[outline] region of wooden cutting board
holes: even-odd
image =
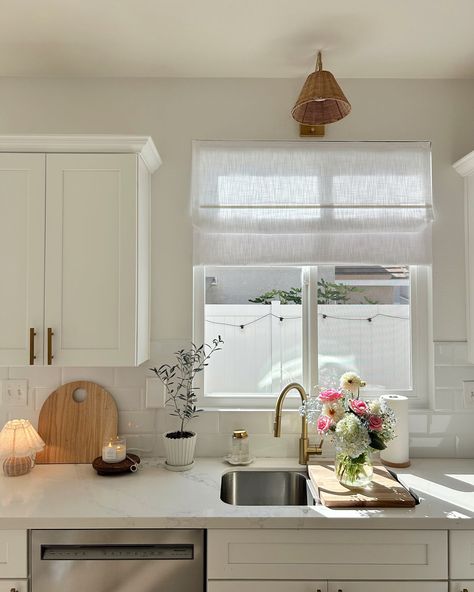
[[[322,504],[331,508],[368,507],[415,507],[416,501],[406,488],[395,479],[383,465],[375,465],[373,481],[367,488],[355,489],[350,489],[340,484],[335,474],[334,464],[321,462],[313,465],[308,465],[308,472],[312,482]]]
[[[56,463],[90,463],[101,454],[104,439],[117,436],[118,422],[118,415],[116,403],[110,393],[96,383],[85,381],[77,381],[62,385],[49,396],[41,408],[38,427],[38,431],[46,444],[45,449],[37,455],[36,462],[41,464]],[[86,397],[81,401],[79,395],[81,391]],[[79,388],[77,395],[77,402],[74,394]]]

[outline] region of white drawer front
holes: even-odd
[[[315,581],[300,581],[296,582],[292,581],[266,581],[262,580],[246,581],[236,580],[238,581],[214,580],[208,583],[208,592],[327,592],[327,583]]]
[[[366,580],[368,573],[375,580],[447,580],[447,532],[438,531],[300,530],[208,530],[208,579],[239,579],[341,580]]]
[[[0,580],[0,592],[13,592],[11,591],[20,592],[28,592],[28,580]]]
[[[27,578],[27,530],[0,530],[0,578]]]
[[[328,592],[448,592],[448,582],[427,582],[415,581],[409,582],[397,581],[377,581],[351,582],[344,581],[340,582],[329,582],[328,587]]]
[[[471,581],[467,580],[465,581],[450,581],[449,586],[449,592],[474,592],[474,582],[472,579]]]
[[[474,531],[450,531],[450,546],[449,557],[450,575],[451,579],[474,579]]]

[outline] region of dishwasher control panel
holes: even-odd
[[[75,561],[82,560],[192,560],[194,557],[194,546],[185,544],[164,544],[142,545],[111,544],[107,545],[41,545],[41,560],[52,560],[56,561],[61,560]]]

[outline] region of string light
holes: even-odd
[[[404,317],[395,315],[391,315],[383,313],[378,313],[370,317],[343,317],[322,313],[318,313],[318,316],[324,320],[329,319],[333,320],[354,321],[363,321],[371,323],[375,318],[380,317],[391,318],[401,320],[409,320],[409,317]],[[270,313],[264,315],[246,323],[232,324],[234,323],[228,323],[206,319],[206,322],[211,324],[239,328],[242,330],[248,326],[256,323],[266,318],[271,317],[277,318],[281,322],[288,320],[298,320],[303,318],[300,316],[288,317],[284,317]]]

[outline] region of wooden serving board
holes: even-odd
[[[313,465],[308,465],[308,472],[312,482],[322,504],[331,508],[370,507],[412,507],[416,506],[416,501],[406,488],[395,479],[383,465],[374,465],[374,475],[372,483],[365,488],[355,489],[350,489],[339,483],[334,470],[334,464],[321,462]]]
[[[116,403],[110,393],[96,383],[85,381],[77,381],[62,385],[47,398],[40,411],[38,431],[46,444],[45,449],[37,455],[36,462],[41,464],[56,463],[90,463],[101,454],[104,439],[117,436],[118,422],[118,415]],[[85,396],[84,400],[75,401],[74,394],[78,389],[85,391]]]

